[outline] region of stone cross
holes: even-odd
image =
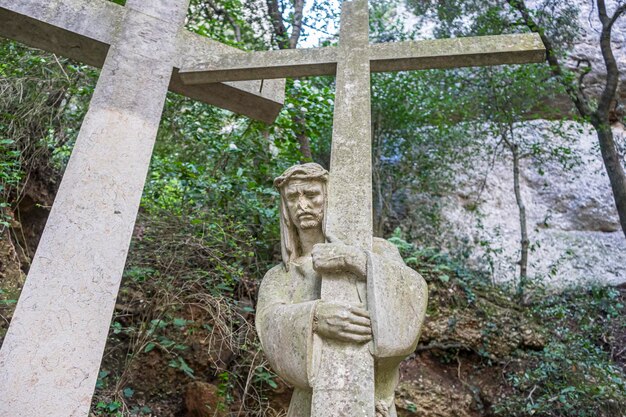
[[[284,81],[222,83],[203,86],[185,86],[177,74],[182,62],[204,61],[215,55],[237,52],[234,49],[188,32],[183,28],[189,0],[127,0],[125,7],[103,0],[0,0],[0,35],[101,67],[102,71],[42,236],[0,353],[0,417],[33,416],[87,416],[93,393],[157,130],[168,89],[213,104],[268,122],[272,122],[283,104]]]
[[[371,249],[372,236],[371,157],[370,72],[374,72],[541,62],[545,59],[545,51],[538,34],[492,36],[392,43],[370,45],[368,39],[368,17],[367,0],[343,1],[340,31],[339,46],[313,49],[271,51],[232,55],[198,65],[183,68],[180,73],[183,82],[189,85],[256,78],[295,77],[322,75],[336,75],[336,88],[326,230],[349,244]],[[317,339],[316,344],[321,359],[312,386],[313,390],[312,417],[337,417],[374,416],[374,387],[373,358],[367,347],[325,344]],[[354,284],[344,277],[324,277],[322,281],[321,299],[360,303]],[[375,321],[375,303],[371,302],[370,313]]]

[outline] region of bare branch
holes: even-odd
[[[604,0],[597,0],[599,18],[602,23],[602,30],[600,40],[600,45],[607,72],[605,86],[599,100],[597,109],[594,115],[601,120],[608,120],[610,108],[614,101],[619,81],[619,69],[613,53],[611,44],[612,28],[616,19],[626,11],[626,5],[623,5],[616,10],[613,16],[609,17],[607,13],[605,2]]]
[[[626,4],[622,4],[621,6],[617,8],[615,12],[611,18],[609,23],[611,27],[612,26],[613,26],[617,19],[625,13],[626,13]]]
[[[282,13],[279,7],[278,0],[266,0],[270,20],[274,30],[274,37],[280,49],[289,49],[289,44],[287,41],[287,31],[283,21]]]
[[[582,58],[577,60],[577,68],[581,68],[580,67],[582,63],[586,64],[586,67],[582,69],[579,75],[578,82],[578,90],[581,97],[585,100],[587,100],[586,94],[584,91],[584,85],[585,87],[584,80],[585,76],[589,74],[592,69],[592,65],[590,60],[586,58]]]
[[[223,16],[229,23],[233,29],[235,33],[235,38],[237,42],[241,42],[241,29],[240,25],[236,23],[236,22],[228,12],[226,9],[218,7],[213,0],[206,0],[209,6],[214,10],[215,14]]]
[[[507,2],[513,9],[518,11],[527,27],[533,32],[539,34],[546,49],[546,58],[553,74],[560,79],[564,79],[564,74],[563,67],[559,60],[554,46],[551,39],[547,36],[545,32],[534,20],[524,0],[507,0]],[[580,94],[579,89],[567,82],[562,82],[573,101],[579,113],[584,117],[590,117],[592,112],[587,101]]]
[[[618,18],[626,12],[626,3],[619,6],[615,11],[612,16],[609,17],[604,0],[597,0],[598,8],[598,13],[603,26],[608,25],[610,30]]]
[[[303,11],[305,3],[305,0],[294,0],[294,12],[292,26],[292,30],[291,35],[289,41],[289,47],[294,50],[300,37],[302,30]]]

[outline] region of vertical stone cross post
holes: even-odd
[[[326,232],[339,238],[348,245],[353,245],[369,251],[372,247],[372,176],[371,143],[370,76],[368,52],[369,19],[366,0],[355,0],[343,3],[341,19],[337,68],[336,73],[336,92],[334,113],[326,221]],[[317,417],[374,417],[374,360],[368,344],[348,344],[331,340],[323,340],[315,335],[314,346],[319,363],[312,381],[313,394],[311,415]],[[355,275],[334,274],[322,276],[321,300],[345,302],[354,305],[366,304],[365,294],[359,294]]]
[[[281,104],[263,113],[261,102],[273,101],[272,97],[264,97],[257,84],[220,86],[216,89],[190,88],[175,80],[181,56],[193,60],[187,48],[194,46],[206,52],[225,49],[216,43],[208,45],[183,29],[189,0],[127,0],[125,7],[101,0],[53,0],[42,2],[31,0],[0,0],[0,33],[80,59],[94,65],[104,65],[63,178],[0,353],[0,417],[35,416],[84,417],[88,414],[138,208],[168,88],[238,110],[244,109],[241,98],[260,98],[252,115],[270,121]],[[235,104],[223,97],[209,95],[232,90]],[[38,40],[33,27],[48,35]],[[271,94],[281,97],[280,90]]]
[[[87,416],[132,232],[173,67],[172,58],[178,30],[185,20],[189,0],[161,1],[128,0],[118,39],[110,48],[99,79],[22,292],[0,354],[0,413],[1,417],[20,416]]]
[[[545,57],[545,51],[539,38],[536,34],[492,36],[424,41],[415,41],[370,45],[368,41],[368,13],[366,0],[343,1],[339,46],[306,50],[290,50],[248,53],[238,56],[223,57],[220,62],[212,61],[182,69],[180,73],[182,80],[189,85],[249,79],[255,77],[300,77],[318,75],[336,75],[336,90],[326,230],[347,243],[370,250],[372,236],[370,72],[541,62]],[[371,417],[375,415],[374,392],[374,360],[367,346],[354,346],[331,342],[322,342],[316,338],[314,356],[318,358],[311,383],[313,390],[312,417]],[[342,276],[324,276],[322,282],[321,299],[361,303],[366,301],[359,292],[354,278]],[[374,341],[377,336],[375,309],[371,309]]]

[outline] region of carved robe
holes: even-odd
[[[313,356],[313,316],[320,297],[321,279],[312,267],[312,261],[309,256],[302,264],[291,263],[288,272],[281,263],[268,271],[260,287],[257,307],[256,326],[263,349],[274,371],[295,387],[287,417],[310,417],[312,391],[310,381],[315,372]],[[405,265],[396,247],[384,239],[373,238],[373,252],[368,252],[367,282],[360,280],[354,283],[362,302],[366,300],[372,323],[373,340],[371,348],[375,358],[375,397],[377,402],[382,400],[389,408],[391,417],[395,417],[394,392],[399,376],[398,368],[401,361],[415,350],[426,309],[428,292],[426,283],[418,273]]]

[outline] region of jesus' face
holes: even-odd
[[[284,191],[290,218],[298,230],[308,230],[322,227],[322,223],[324,212],[325,200],[323,186],[321,182],[316,180],[308,180],[292,179],[286,186]]]

